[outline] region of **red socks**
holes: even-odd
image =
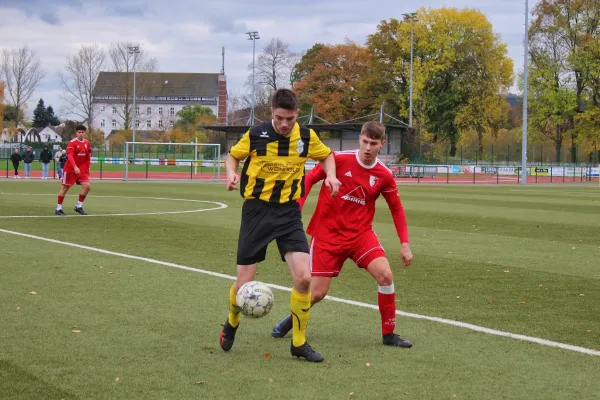
[[[86,197],[85,195],[79,195],[79,199],[78,197],[79,202],[82,202],[83,203]]]
[[[62,205],[65,197],[63,196],[58,196],[58,204],[61,205]]]
[[[396,310],[394,284],[387,286],[378,286],[378,304],[381,317],[382,331],[382,335],[393,333],[395,329]]]

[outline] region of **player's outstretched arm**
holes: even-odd
[[[395,181],[392,180],[381,192],[387,203],[391,213],[397,233],[401,243],[401,256],[404,266],[410,266],[412,262],[413,256],[410,249],[407,222],[405,214]]]
[[[326,176],[324,184],[331,192],[331,197],[335,197],[337,194],[342,183],[337,179],[336,173],[336,169],[335,158],[332,152],[326,159],[320,162],[322,167],[325,172]]]
[[[326,175],[319,162],[308,174],[305,175],[304,180],[304,195],[296,201],[300,204],[300,208],[302,209],[307,198],[313,186],[320,181],[326,178]]]

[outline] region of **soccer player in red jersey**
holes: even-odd
[[[75,211],[82,215],[87,215],[83,208],[83,203],[90,189],[90,185],[89,176],[92,150],[89,141],[84,138],[87,128],[82,125],[76,126],[76,137],[69,142],[66,152],[68,157],[64,167],[62,179],[62,186],[58,196],[58,203],[54,214],[62,216],[67,215],[62,209],[62,205],[66,194],[75,183],[82,186],[79,196],[79,199],[75,207]]]
[[[359,150],[353,151],[335,152],[335,158],[337,177],[342,184],[337,197],[332,198],[326,190],[321,189],[315,211],[308,226],[307,233],[311,235],[310,253],[312,277],[311,282],[312,306],[322,300],[327,294],[333,277],[338,276],[346,259],[350,259],[371,274],[378,284],[378,305],[381,316],[382,338],[384,345],[407,348],[412,347],[412,343],[401,338],[395,332],[395,318],[396,314],[395,293],[392,272],[384,250],[372,227],[377,197],[383,195],[389,207],[401,245],[400,255],[405,266],[411,265],[413,256],[409,246],[408,230],[404,211],[400,199],[397,186],[391,171],[378,160],[377,156],[385,143],[385,127],[381,123],[372,121],[363,125],[359,139]],[[325,178],[324,170],[318,165],[305,177],[305,195],[298,201],[303,205],[313,185]],[[277,338],[285,336],[292,326],[292,316],[288,316],[277,323],[272,332],[272,336]]]

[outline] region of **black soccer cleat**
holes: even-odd
[[[76,212],[82,215],[88,215],[83,209],[82,207],[76,207],[74,208],[75,212]]]
[[[390,334],[383,335],[383,344],[389,346],[406,348],[410,348],[414,345],[410,341],[400,338],[400,336],[394,333],[390,333]]]
[[[320,353],[316,351],[306,342],[302,345],[297,347],[294,346],[292,340],[291,349],[291,355],[297,357],[306,359],[306,361],[318,363],[323,361],[324,357]]]
[[[55,213],[56,215],[61,216],[67,216],[66,212],[65,214],[64,212],[61,208],[60,210],[56,210]]]
[[[232,347],[235,339],[235,335],[238,327],[234,327],[230,325],[227,319],[222,329],[220,336],[220,344],[221,348],[225,351],[229,351]]]
[[[272,331],[272,337],[275,338],[281,338],[285,337],[288,332],[293,329],[293,321],[291,315],[288,315],[277,323],[273,328]]]

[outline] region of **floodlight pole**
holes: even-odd
[[[409,92],[410,90],[409,99],[409,125],[412,129],[413,123],[412,125],[413,113],[413,72],[414,50],[414,23],[418,22],[417,13],[413,12],[414,13],[407,13],[403,14],[407,23],[410,19],[411,25],[411,42],[410,40],[411,45],[410,66],[410,84],[409,82],[410,87]]]
[[[259,35],[257,31],[251,31],[245,33],[249,36],[248,40],[253,40],[253,52],[252,75],[252,91],[251,108],[250,121],[249,119],[250,127],[254,125],[255,98],[255,43],[257,39],[260,39]]]
[[[139,46],[128,46],[128,52],[134,56],[133,71],[133,114],[134,116],[132,126],[132,137],[133,141],[132,154],[133,159],[135,160],[135,153],[136,131],[137,112],[136,105],[136,68],[137,54],[140,54]]]
[[[524,48],[524,80],[523,103],[523,124],[522,147],[522,165],[521,184],[526,185],[527,183],[527,165],[528,123],[528,47],[528,35],[529,13],[528,0],[525,0],[525,25]]]

